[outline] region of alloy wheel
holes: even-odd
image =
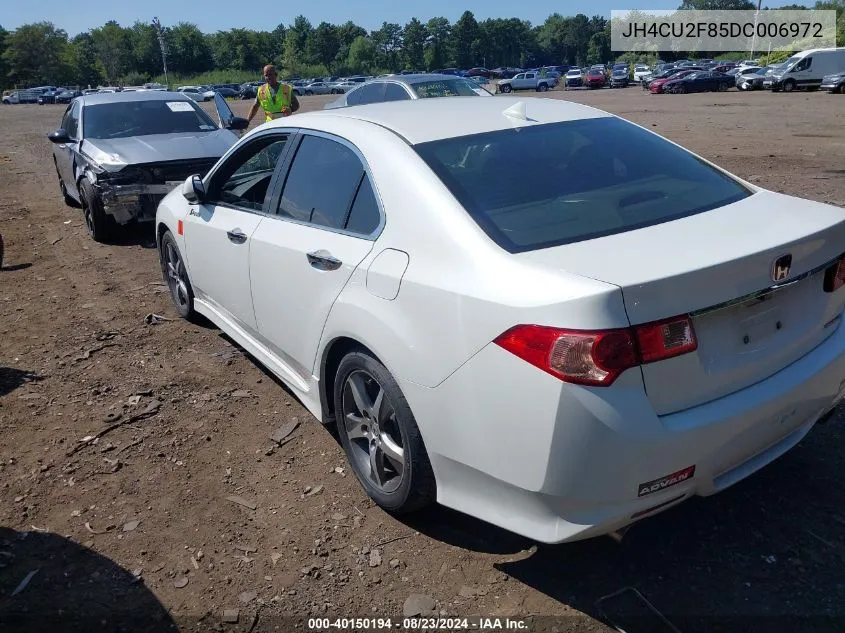
[[[354,460],[358,471],[383,493],[395,492],[401,485],[406,469],[405,445],[396,416],[396,412],[384,389],[370,373],[360,369],[352,372],[345,381],[342,393],[343,430],[347,436],[350,448],[349,457]]]
[[[181,307],[187,306],[190,300],[188,289],[185,279],[185,270],[180,256],[176,247],[172,242],[168,241],[165,245],[165,264],[168,284],[174,301]]]

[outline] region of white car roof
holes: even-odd
[[[339,118],[365,121],[393,131],[412,144],[518,127],[540,124],[607,117],[613,116],[608,113],[591,107],[559,99],[506,97],[486,98],[469,97],[444,97],[379,103],[297,114],[292,118],[281,118],[266,125],[274,127],[299,127],[326,131]],[[526,120],[513,116],[509,116],[503,113],[521,102],[525,107]]]

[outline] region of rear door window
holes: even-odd
[[[298,148],[286,180],[279,205],[278,214],[298,221],[340,230],[345,230],[350,209],[364,174],[363,165],[355,152],[342,143],[319,136],[306,135]]]
[[[670,221],[733,203],[752,194],[744,186],[686,151],[644,129],[612,116],[559,123],[536,125],[416,144],[415,149],[491,239],[510,252],[519,252],[581,241]]]

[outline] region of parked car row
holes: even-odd
[[[734,87],[741,91],[747,91],[765,89],[788,92],[799,89],[814,90],[820,89],[841,93],[845,87],[845,48],[810,49],[797,53],[781,63],[764,66],[757,65],[752,59],[735,64],[732,68],[726,68],[727,64],[718,63],[696,66],[687,63],[659,66],[651,73],[642,75],[642,87],[655,94],[712,91],[724,91]]]

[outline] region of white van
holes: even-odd
[[[767,77],[763,83],[764,88],[769,88],[775,91],[781,90],[789,92],[797,88],[814,89],[819,87],[824,76],[845,70],[845,46],[840,48],[812,49],[797,53],[788,59],[778,70]]]

